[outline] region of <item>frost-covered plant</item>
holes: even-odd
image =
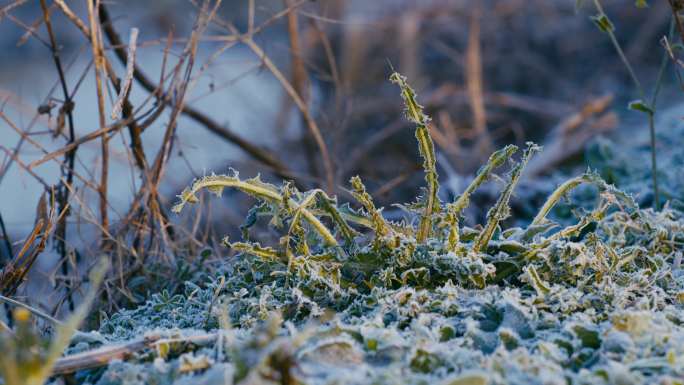
[[[362,208],[356,211],[320,190],[301,192],[287,182],[278,187],[255,178],[242,180],[235,171],[230,175],[213,175],[199,179],[182,192],[173,210],[179,213],[187,203],[196,202],[199,190],[207,189],[219,196],[225,187],[234,188],[254,196],[259,202],[249,213],[244,233],[261,216],[268,216],[272,225],[281,229],[283,234],[277,247],[265,246],[247,239],[237,242],[225,241],[227,245],[239,252],[248,263],[243,268],[251,271],[253,286],[262,288],[279,282],[274,288],[293,288],[318,306],[341,309],[358,296],[368,294],[375,288],[395,289],[400,287],[433,288],[450,281],[467,288],[479,288],[524,274],[537,289],[546,286],[542,282],[553,266],[544,261],[543,255],[556,242],[578,236],[616,207],[626,210],[637,208],[631,197],[606,184],[596,173],[588,172],[563,184],[551,194],[529,227],[502,230],[501,225],[509,215],[509,203],[529,159],[541,148],[530,142],[509,173],[505,186],[494,206],[488,212],[485,223],[474,228],[461,225],[460,216],[469,203],[470,194],[494,175],[494,170],[511,161],[518,148],[511,145],[494,153],[461,195],[452,202],[441,202],[438,196],[439,185],[433,144],[428,128],[430,120],[417,100],[416,94],[401,74],[393,73],[389,79],[400,87],[407,118],[416,125],[416,135],[425,173],[426,188],[416,201],[401,206],[406,214],[402,221],[395,223],[385,219],[358,176],[351,179],[351,193]],[[571,190],[581,184],[593,184],[601,191],[600,201],[593,211],[581,215],[578,223],[544,236],[554,225],[545,218],[553,206]]]
[[[356,210],[319,190],[301,192],[287,182],[278,187],[256,179],[241,180],[237,175],[203,177],[182,193],[176,211],[194,200],[203,188],[220,195],[224,187],[235,188],[254,196],[259,202],[248,213],[241,241],[225,242],[239,253],[224,264],[208,283],[188,282],[184,294],[157,293],[139,308],[121,311],[103,320],[100,333],[112,343],[135,339],[153,330],[173,335],[175,341],[186,341],[200,333],[212,337],[202,346],[179,343],[172,355],[162,348],[149,349],[123,362],[112,362],[104,372],[86,371],[80,375],[84,383],[137,385],[151,382],[170,385],[203,383],[272,384],[441,384],[445,385],[526,384],[681,384],[684,377],[684,214],[668,206],[659,212],[640,209],[628,194],[621,192],[590,171],[561,183],[548,197],[529,224],[506,228],[509,206],[528,159],[541,149],[530,143],[516,162],[512,160],[518,149],[512,145],[493,153],[464,192],[452,202],[441,202],[427,118],[404,78],[394,73],[391,79],[400,85],[409,117],[415,123],[427,184],[423,194],[411,203],[399,205],[406,213],[402,221],[390,221],[376,204],[359,177],[352,178],[350,192],[360,207]],[[475,190],[489,179],[505,180],[501,194],[481,225],[465,227],[461,216]],[[575,211],[576,222],[560,226],[548,217],[561,198],[585,184],[599,192],[594,205]],[[250,239],[250,227],[263,216],[283,234],[276,245],[263,245]],[[513,163],[506,177],[495,177],[494,172],[508,162]]]

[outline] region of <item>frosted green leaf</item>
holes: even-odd
[[[614,30],[614,26],[608,17],[608,16],[602,13],[603,14],[595,15],[597,16],[592,16],[591,19],[602,32],[606,32],[606,33],[615,31]]]
[[[652,109],[644,102],[641,100],[634,100],[629,103],[628,106],[629,109],[646,113],[650,115],[654,113]]]

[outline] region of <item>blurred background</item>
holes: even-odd
[[[628,101],[643,98],[610,39],[590,18],[598,13],[596,2],[561,0],[381,0],[346,0],[106,1],[93,10],[86,1],[12,1],[0,5],[0,214],[3,226],[0,266],[15,266],[20,256],[36,283],[23,294],[62,287],[43,300],[57,313],[78,289],[86,266],[102,253],[117,256],[118,277],[107,284],[108,293],[133,302],[141,298],[135,284],[179,273],[179,264],[204,264],[230,253],[218,241],[226,234],[237,236],[252,200],[226,190],[222,199],[202,198],[200,205],[179,217],[169,212],[175,196],[196,177],[238,169],[243,177],[257,176],[276,185],[285,178],[301,189],[320,187],[346,201],[349,177],[360,174],[378,204],[392,218],[392,203],[412,201],[424,182],[412,124],[404,118],[398,88],[387,80],[393,68],[407,77],[432,120],[431,132],[437,148],[442,200],[457,196],[494,149],[533,140],[546,148],[529,166],[514,210],[522,219],[559,180],[610,158],[630,167],[643,186],[649,179],[650,157],[641,153],[620,158],[621,148],[649,148],[648,126],[643,113],[627,110]],[[674,2],[644,2],[603,0],[599,3],[614,25],[615,38],[649,98],[658,87],[658,144],[666,155],[673,142],[660,139],[681,129],[679,66],[666,50],[681,42],[676,28],[670,28]],[[476,197],[469,216],[481,216],[496,197],[497,182]],[[639,196],[641,204],[652,204],[653,198],[646,188]],[[603,172],[612,183],[620,182],[617,170]],[[665,199],[679,198],[674,189],[663,188]]]

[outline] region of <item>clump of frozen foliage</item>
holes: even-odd
[[[131,340],[150,332],[172,334],[179,343],[162,345],[109,364],[104,370],[81,370],[76,377],[81,383],[114,384],[442,384],[446,385],[511,384],[684,384],[684,218],[682,212],[667,206],[660,212],[640,208],[631,198],[591,171],[569,180],[554,190],[527,226],[503,228],[516,187],[527,162],[541,148],[530,143],[514,163],[517,148],[512,145],[494,153],[466,189],[454,202],[440,202],[433,144],[428,131],[429,120],[404,78],[395,72],[390,79],[400,86],[408,119],[414,122],[425,173],[426,188],[416,201],[399,206],[406,212],[402,222],[387,221],[357,176],[350,181],[351,192],[359,208],[341,204],[321,190],[302,192],[287,182],[278,187],[257,179],[240,179],[237,173],[201,178],[181,194],[175,212],[197,199],[197,193],[205,188],[219,196],[224,188],[234,188],[256,197],[258,204],[249,212],[241,241],[224,243],[239,252],[214,279],[201,285],[189,282],[184,295],[159,294],[137,309],[120,311],[103,322],[100,332],[109,343]],[[462,215],[472,193],[507,163],[511,164],[498,199],[480,226],[463,226]],[[598,193],[592,209],[575,212],[576,222],[562,226],[546,218],[558,201],[579,185],[593,185]],[[277,245],[262,245],[249,238],[249,227],[264,217],[283,234]],[[210,333],[209,343],[182,343],[198,333]]]

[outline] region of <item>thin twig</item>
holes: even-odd
[[[0,149],[15,162],[19,165],[19,167],[25,170],[37,181],[42,185],[44,189],[49,189],[50,185],[43,179],[31,170],[30,166],[25,164],[20,160],[18,156],[5,147],[0,144]]]
[[[74,103],[68,89],[64,72],[58,50],[55,35],[52,27],[49,10],[45,0],[41,0],[40,3],[43,14],[45,24],[50,40],[50,47],[62,90],[64,102],[60,110],[60,114],[66,114],[69,131],[68,144],[74,143],[76,138],[73,115]],[[55,234],[56,240],[56,248],[60,256],[62,261],[66,261],[67,218],[69,213],[67,209],[69,198],[69,191],[64,185],[60,185],[57,194],[57,202],[59,206],[59,211],[64,211],[65,214],[62,220],[58,222]],[[66,173],[66,184],[70,185],[73,184],[74,169],[76,153],[78,146],[73,146],[69,151],[65,152],[65,158],[64,162],[67,166]],[[68,275],[68,265],[64,262],[61,268],[63,274]],[[73,298],[69,297],[69,308],[72,312],[74,308]],[[63,166],[62,173],[65,173]]]
[[[225,28],[235,36],[255,54],[263,63],[266,67],[280,83],[283,88],[292,99],[302,114],[305,122],[308,128],[315,140],[321,154],[326,175],[327,187],[329,190],[333,190],[335,173],[331,158],[327,146],[316,121],[313,117],[307,105],[297,92],[293,86],[258,44],[254,41],[253,36],[240,34],[237,28],[231,23],[216,18],[214,21],[221,26]],[[302,2],[295,3],[293,7],[288,7],[285,9],[291,11]],[[283,16],[289,12],[282,12]],[[258,26],[255,30],[259,30]]]
[[[62,322],[53,317],[39,309],[33,307],[29,305],[24,303],[5,296],[0,294],[0,301],[1,301],[17,306],[24,308],[29,311],[35,315],[45,319],[54,324],[59,326],[63,324]]]
[[[651,149],[651,159],[654,190],[655,210],[660,210],[660,205],[659,192],[657,178],[657,164],[655,147],[656,147],[655,123],[654,118],[657,108],[657,102],[664,77],[665,71],[669,62],[668,58],[669,54],[667,50],[664,50],[661,61],[661,64],[657,76],[650,102],[650,106],[651,112],[648,114],[649,118],[649,133]],[[669,33],[669,38],[672,39],[675,31],[675,25],[678,18],[676,14],[675,14],[670,24]]]
[[[133,109],[129,101],[125,98],[122,110],[124,118],[128,119],[128,126],[131,139],[131,143],[137,166],[143,171],[146,166],[140,135],[143,129],[137,125],[135,119],[129,119],[133,113]],[[55,0],[55,3],[70,21],[76,25],[78,29],[82,32],[88,41],[91,40],[90,30],[80,18],[73,12],[63,0]],[[121,82],[114,72],[113,68],[105,56],[104,58],[104,69],[112,84],[116,92],[119,93],[121,89]],[[100,12],[100,21],[104,20]],[[103,22],[103,28],[107,24]]]
[[[288,34],[290,46],[290,55],[292,79],[292,86],[304,103],[308,104],[309,96],[309,92],[308,87],[309,81],[306,69],[302,55],[303,54],[300,43],[299,24],[297,12],[291,12],[287,14],[287,20]],[[305,155],[309,171],[315,177],[319,176],[318,170],[315,166],[315,143],[312,142],[310,136],[303,136],[303,144],[306,150]],[[282,109],[283,116],[288,116],[292,105],[292,99],[286,94]],[[294,0],[284,0],[286,7],[291,8]],[[299,117],[305,119],[303,115]]]
[[[137,39],[139,31],[137,28],[132,28],[130,34],[127,59],[126,72],[122,86],[111,114],[111,118],[116,120],[120,118],[124,102],[127,97],[132,83],[135,59],[136,55]]]
[[[654,116],[654,110],[652,105],[648,107],[652,110],[647,113],[650,138],[651,154],[651,169],[654,197],[654,209],[659,211],[660,205],[659,190],[657,174],[656,143]],[[643,103],[647,103],[644,89],[630,63],[623,51],[612,28],[605,29],[614,47],[627,70],[636,88]],[[600,0],[594,0],[594,4],[600,16],[607,17],[600,3]]]
[[[7,232],[2,215],[0,212],[0,229],[2,232],[3,242],[7,250],[7,256],[10,260],[12,257],[13,252],[11,243],[10,238]],[[3,255],[1,254],[0,254],[1,257]],[[0,262],[2,262],[1,259]]]
[[[672,9],[673,19],[676,24],[677,29],[680,35],[682,41],[684,44],[684,27],[681,20],[679,16],[679,12],[683,9],[681,3],[676,0],[668,0],[671,8]]]
[[[471,16],[465,65],[467,74],[466,79],[466,83],[470,104],[471,111],[473,118],[473,127],[477,136],[477,151],[481,154],[488,154],[490,150],[489,138],[487,134],[487,125],[485,104],[484,100],[483,83],[480,32],[480,10],[476,7]]]
[[[7,295],[13,295],[24,280],[37,258],[43,251],[50,236],[53,228],[53,219],[55,216],[55,208],[54,201],[50,204],[51,209],[48,214],[47,205],[46,194],[44,193],[39,200],[36,210],[36,219],[34,227],[30,235],[25,241],[23,246],[12,261],[6,265],[0,276],[0,293]],[[64,215],[68,209],[68,206],[62,212]],[[54,199],[54,191],[52,191],[51,198]],[[39,237],[40,239],[36,244],[36,241]],[[61,219],[57,217],[57,222]]]
[[[181,112],[185,115],[202,125],[215,134],[236,145],[257,160],[272,168],[276,174],[282,177],[294,179],[294,174],[279,160],[267,151],[253,144],[220,124],[205,114],[185,104]],[[122,63],[127,64],[127,56],[126,51],[122,48],[123,44],[110,19],[105,4],[100,4],[100,14],[105,37],[114,48],[115,55]],[[135,65],[133,75],[138,84],[151,93],[157,93],[159,88],[154,82],[150,79]],[[64,13],[74,15],[68,18],[78,26],[82,23],[61,0],[55,0]]]
[[[208,333],[210,334],[195,335],[177,338],[162,338],[162,334],[152,334],[120,344],[110,345],[106,345],[99,348],[63,357],[57,360],[52,370],[52,375],[63,375],[86,369],[90,369],[108,365],[112,360],[119,359],[124,360],[139,351],[159,345],[174,343],[204,344],[214,341],[218,338],[219,333]]]
[[[252,39],[248,37],[242,40],[244,44],[252,50],[256,56],[260,58],[264,64],[279,82],[289,96],[291,97],[302,114],[308,128],[315,140],[321,154],[325,171],[328,191],[333,191],[334,187],[334,170],[327,145],[315,120],[311,114],[308,107],[287,79],[256,42]]]
[[[88,7],[88,15],[90,27],[90,40],[92,48],[95,66],[95,75],[98,109],[99,127],[104,128],[106,124],[104,94],[102,76],[105,67],[100,30],[99,18],[96,16],[95,7],[99,4],[98,0],[87,1]],[[100,201],[100,211],[101,225],[103,229],[108,230],[109,225],[107,209],[108,176],[109,168],[109,147],[108,143],[109,139],[106,134],[101,137],[101,172],[99,189]]]

